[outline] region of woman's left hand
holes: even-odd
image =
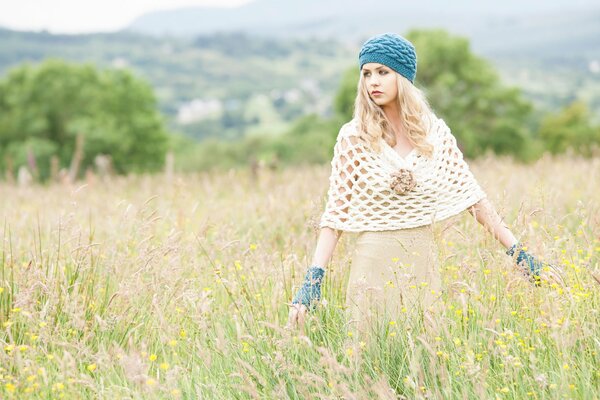
[[[511,247],[506,253],[508,255],[514,258],[516,252],[516,264],[524,271],[526,275],[532,278],[536,286],[540,286],[542,278],[543,280],[555,282],[564,287],[565,283],[563,276],[563,270],[557,266],[540,260],[531,254],[527,252],[525,247],[519,242]]]

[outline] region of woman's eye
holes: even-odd
[[[380,70],[379,72],[383,74],[387,74],[389,72],[387,71]],[[365,77],[369,75],[371,73],[367,72],[362,75],[365,76]]]

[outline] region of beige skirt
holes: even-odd
[[[346,308],[349,319],[350,329],[364,333],[377,321],[396,321],[400,323],[407,318],[421,315],[426,310],[432,311],[439,303],[442,292],[438,249],[432,224],[414,228],[385,231],[365,231],[358,234],[352,259],[349,279],[346,294]]]

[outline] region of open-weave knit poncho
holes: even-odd
[[[358,122],[355,118],[343,125],[338,134],[334,148],[326,207],[320,219],[319,227],[329,227],[336,230],[353,232],[403,229],[426,225],[448,218],[465,210],[486,196],[465,161],[454,136],[443,119],[432,116],[433,123],[427,134],[427,141],[434,146],[433,157],[429,159],[414,149],[405,157],[401,157],[382,137],[380,154],[374,151],[359,134]],[[402,172],[402,191],[393,183],[398,171]]]

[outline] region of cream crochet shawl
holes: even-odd
[[[381,137],[381,151],[377,154],[359,135],[358,125],[356,118],[343,125],[338,134],[334,148],[326,207],[320,219],[319,227],[330,227],[336,230],[354,232],[402,229],[430,224],[460,213],[486,196],[466,163],[453,135],[443,119],[433,116],[433,121],[426,140],[435,147],[431,160],[413,149],[406,157],[402,157]],[[403,181],[405,186],[393,188],[394,173],[400,170],[409,175],[409,182]]]

